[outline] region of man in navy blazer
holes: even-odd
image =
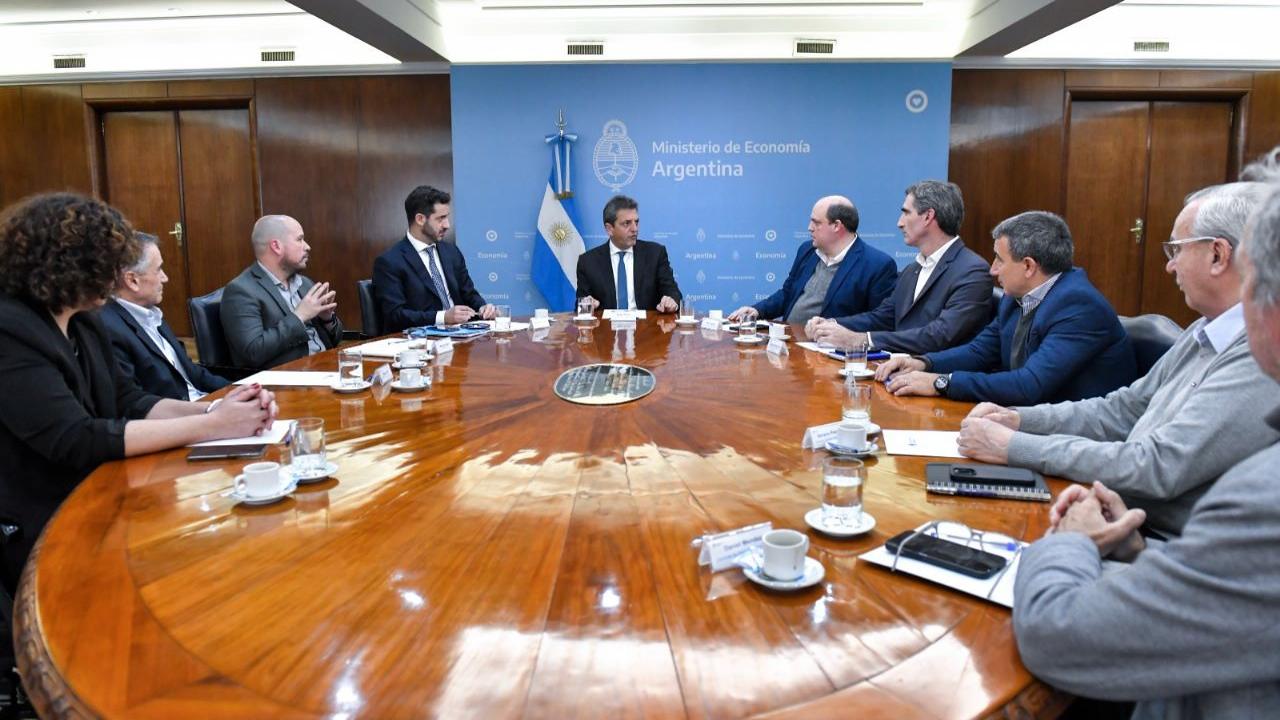
[[[665,247],[659,243],[638,239],[639,215],[636,200],[623,195],[617,195],[609,200],[603,210],[603,222],[609,241],[579,255],[576,268],[577,282],[576,293],[578,298],[590,298],[593,308],[654,310],[669,313],[677,311],[682,296],[675,280]],[[626,302],[625,307],[621,301],[624,294]]]
[[[967,401],[990,401],[1005,405],[1030,405],[1100,396],[1130,383],[1137,375],[1133,349],[1111,305],[1089,282],[1083,270],[1072,267],[1073,245],[1067,223],[1053,213],[1032,210],[1002,221],[993,231],[996,257],[990,271],[1006,290],[995,318],[970,343],[919,357],[894,357],[877,368],[877,380],[887,380],[887,388],[898,395],[937,395]]]
[[[986,261],[964,245],[957,235],[965,214],[960,188],[952,183],[926,179],[907,188],[898,224],[907,245],[919,249],[915,261],[900,274],[893,293],[874,309],[860,314],[830,319],[816,317],[807,324],[806,331],[810,338],[839,347],[849,347],[862,341],[875,350],[921,354],[951,347],[971,340],[991,319],[992,282]]]
[[[812,210],[808,228],[812,241],[799,246],[790,272],[781,289],[752,306],[742,306],[728,317],[733,322],[760,317],[768,319],[780,318],[787,323],[806,324],[813,316],[834,317],[857,314],[878,306],[892,291],[897,275],[896,265],[888,255],[860,241],[856,233],[859,220],[857,209],[849,199],[839,196],[829,196],[818,200]]]
[[[455,324],[468,321],[476,315],[491,320],[497,313],[476,290],[468,273],[463,255],[453,243],[442,242],[450,227],[451,197],[447,192],[425,185],[414,189],[404,201],[408,228],[405,236],[375,260],[373,272],[373,290],[384,333],[398,332],[409,327],[438,324]]]
[[[101,320],[109,333],[115,357],[123,374],[132,378],[148,393],[183,401],[196,401],[208,393],[226,386],[228,381],[191,361],[183,345],[164,321],[159,304],[168,278],[161,267],[162,259],[155,235],[137,232],[136,237],[143,250],[140,261],[121,273],[115,298],[104,305],[100,313]]]

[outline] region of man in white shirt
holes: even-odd
[[[228,384],[227,380],[192,362],[183,345],[165,322],[159,305],[163,296],[163,288],[168,279],[162,267],[162,259],[156,236],[138,232],[135,237],[143,249],[138,263],[121,273],[115,298],[107,303],[101,311],[101,318],[110,335],[115,356],[123,374],[131,377],[147,392],[177,400],[194,401]]]
[[[633,310],[653,310],[664,313],[672,313],[678,310],[681,293],[676,283],[665,247],[658,243],[639,239],[639,215],[636,200],[619,194],[608,202],[603,211],[604,228],[609,238],[606,244],[590,249],[578,257],[576,297],[590,299],[594,308]]]

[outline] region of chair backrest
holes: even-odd
[[[230,352],[220,319],[220,306],[223,289],[219,288],[213,292],[199,297],[191,298],[188,302],[188,309],[201,365],[215,367],[228,367],[232,365]]]
[[[1134,349],[1139,375],[1145,375],[1172,345],[1177,341],[1183,330],[1178,324],[1166,316],[1155,314],[1146,314],[1134,317],[1119,316],[1119,320],[1128,335]]]
[[[359,301],[363,334],[368,337],[374,337],[382,335],[377,307],[375,301],[371,279],[357,280],[357,292]]]

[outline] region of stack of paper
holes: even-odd
[[[297,371],[279,371],[269,370],[256,373],[238,381],[234,384],[243,385],[256,383],[266,386],[279,386],[302,387],[308,386],[323,387],[330,387],[338,382],[339,376],[337,372]]]

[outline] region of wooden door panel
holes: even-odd
[[[1092,281],[1122,315],[1135,315],[1140,306],[1142,258],[1141,248],[1129,230],[1145,213],[1149,103],[1144,101],[1073,101],[1068,129],[1068,177],[1066,215],[1075,243],[1075,263],[1086,269]]]
[[[108,200],[128,217],[136,229],[157,235],[165,269],[169,278],[160,307],[166,320],[178,336],[191,335],[186,306],[187,288],[183,250],[175,236],[169,234],[182,219],[175,116],[172,111],[149,111],[145,112],[110,112],[103,115],[103,136]]]
[[[1186,306],[1184,297],[1171,276],[1165,272],[1166,262],[1160,243],[1170,237],[1173,225],[1187,194],[1201,188],[1226,181],[1231,147],[1232,104],[1227,102],[1155,102],[1152,107],[1147,237],[1145,245],[1141,306],[1141,313],[1159,313],[1170,317],[1185,327],[1200,315]]]
[[[248,110],[244,108],[179,111],[178,123],[181,151],[184,214],[187,219],[187,267],[191,294],[197,297],[225,285],[254,260],[250,244],[250,234],[257,216],[255,198]]]

